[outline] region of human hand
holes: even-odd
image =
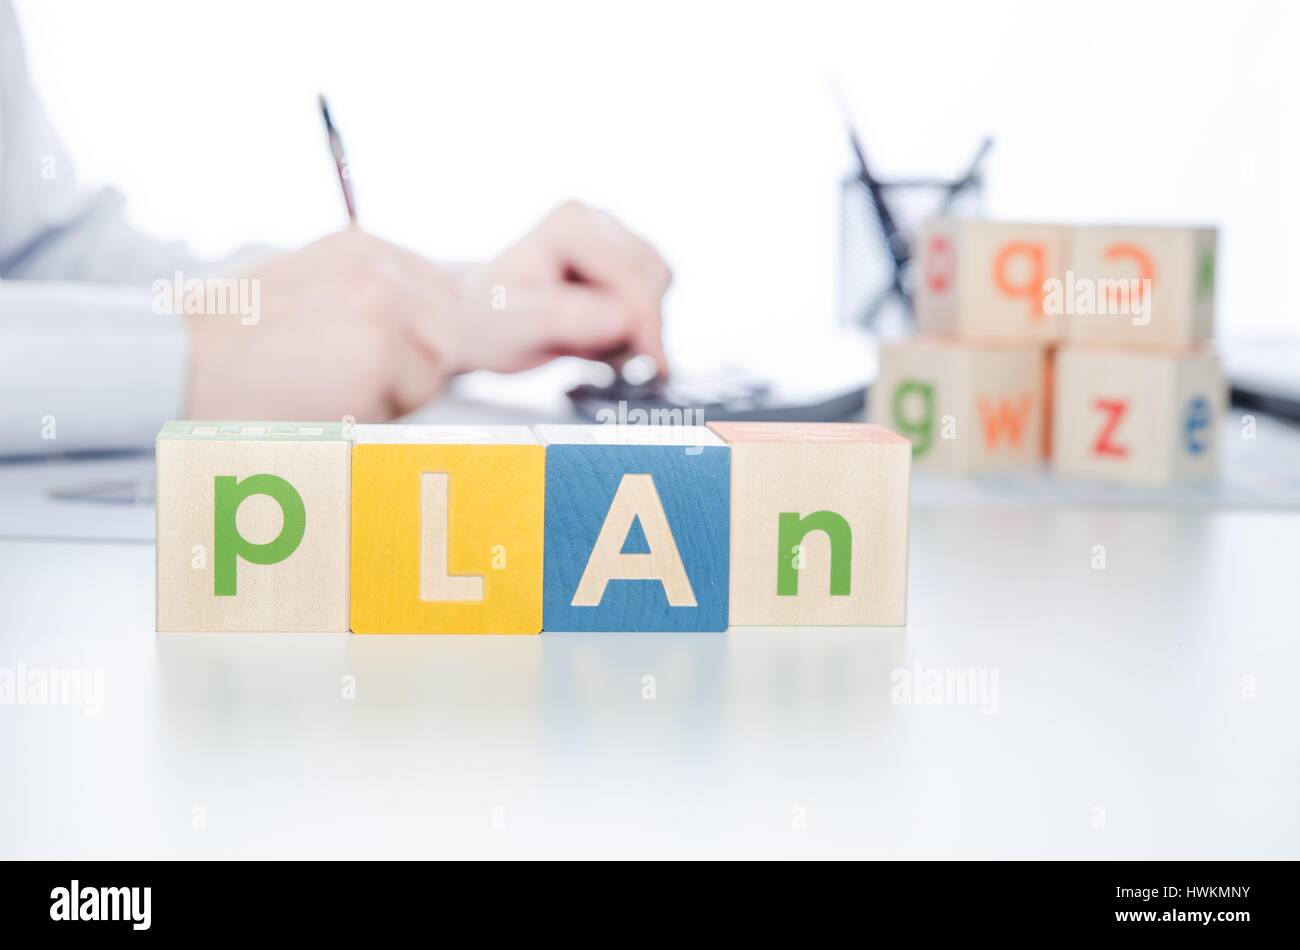
[[[563,354],[606,359],[626,351],[648,354],[666,372],[661,336],[661,302],[672,276],[655,250],[604,214],[570,202],[556,209],[526,236],[493,260],[457,275],[409,251],[350,228],[293,252],[278,255],[232,280],[250,282],[259,302],[259,318],[250,324],[233,313],[207,312],[186,315],[191,335],[190,383],[186,413],[192,418],[269,419],[339,418],[383,421],[422,406],[437,394],[450,374],[478,370],[512,372],[531,368]]]
[[[604,213],[571,201],[556,208],[533,230],[499,256],[462,274],[458,295],[447,318],[455,340],[451,360],[457,372],[478,369],[511,372],[529,369],[562,354],[607,360],[621,353],[650,355],[663,373],[668,369],[661,336],[662,300],[673,278],[667,265],[651,246]]]
[[[350,415],[361,421],[383,421],[423,405],[437,394],[449,372],[445,342],[453,335],[446,318],[459,294],[459,281],[453,274],[410,252],[350,227],[298,250],[273,257],[233,280],[247,281],[260,310],[255,323],[238,314],[206,312],[186,315],[192,340],[187,414],[192,419],[327,419]]]

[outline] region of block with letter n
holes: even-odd
[[[156,625],[158,632],[347,632],[348,604],[350,441],[342,423],[225,422],[167,422],[156,439],[157,557]]]
[[[731,546],[731,621],[733,625],[901,625],[906,621],[907,538],[911,445],[907,439],[879,425],[739,422],[717,422],[709,425],[731,447],[732,493]]]
[[[716,435],[701,426],[597,425],[541,425],[534,430],[546,447],[544,630],[548,631],[724,631],[728,625],[730,490],[730,451]]]
[[[541,631],[544,449],[527,426],[360,425],[356,427],[352,466],[352,630],[356,633],[467,633],[536,634]]]

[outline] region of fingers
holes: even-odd
[[[608,215],[574,203],[566,203],[550,215],[535,232],[558,260],[565,273],[582,282],[597,285],[629,308],[634,320],[627,339],[636,350],[654,358],[663,372],[668,368],[661,333],[662,322],[661,301],[672,279],[668,267],[647,243],[629,232]]]
[[[402,345],[395,348],[391,365],[390,411],[393,416],[404,414],[427,404],[441,391],[445,377],[444,372],[437,360],[431,359],[420,348]]]
[[[661,299],[671,280],[671,272],[650,246],[603,213],[569,203],[552,214],[536,230],[487,267],[456,275],[412,252],[358,232],[347,235],[347,257],[357,263],[367,309],[383,314],[394,330],[389,392],[396,409],[410,409],[433,397],[449,374],[476,369],[507,372],[530,368],[560,354],[610,360],[630,352],[650,355],[663,372],[666,366],[661,334]]]
[[[382,306],[386,313],[397,322],[399,330],[409,344],[419,350],[419,359],[437,377],[453,373],[459,361],[461,345],[448,324],[447,315],[458,289],[455,277],[434,263],[402,247],[371,238],[370,251],[384,299]]]
[[[624,347],[632,337],[637,317],[626,302],[600,288],[575,284],[555,284],[532,289],[520,294],[516,305],[511,306],[512,317],[503,328],[517,338],[527,352],[546,356],[569,355],[598,358]]]
[[[595,224],[609,241],[619,247],[633,262],[645,283],[660,301],[671,285],[672,273],[667,264],[653,247],[641,237],[626,228],[608,213],[595,209],[588,209],[594,218]]]

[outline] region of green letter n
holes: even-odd
[[[295,551],[304,536],[306,521],[305,507],[300,495],[289,482],[280,477],[268,474],[256,474],[239,481],[235,476],[216,476],[214,493],[214,568],[216,596],[236,596],[237,560],[241,558],[249,563],[267,565],[283,561]],[[242,537],[236,523],[236,514],[241,502],[254,495],[266,495],[278,503],[282,514],[282,525],[279,535],[273,540],[264,544],[255,544]]]
[[[831,554],[830,577],[830,595],[845,596],[850,594],[852,542],[850,526],[844,517],[835,512],[822,510],[801,518],[798,513],[783,512],[779,514],[777,596],[794,596],[798,594],[798,575],[803,562],[802,554],[797,553],[805,537],[813,531],[822,531],[829,538]]]

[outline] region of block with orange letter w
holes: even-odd
[[[977,404],[985,445],[989,449],[996,448],[1004,434],[1008,446],[1014,448],[1020,447],[1033,405],[1033,396],[1028,392],[1016,398],[1004,396],[995,400],[978,397]]]

